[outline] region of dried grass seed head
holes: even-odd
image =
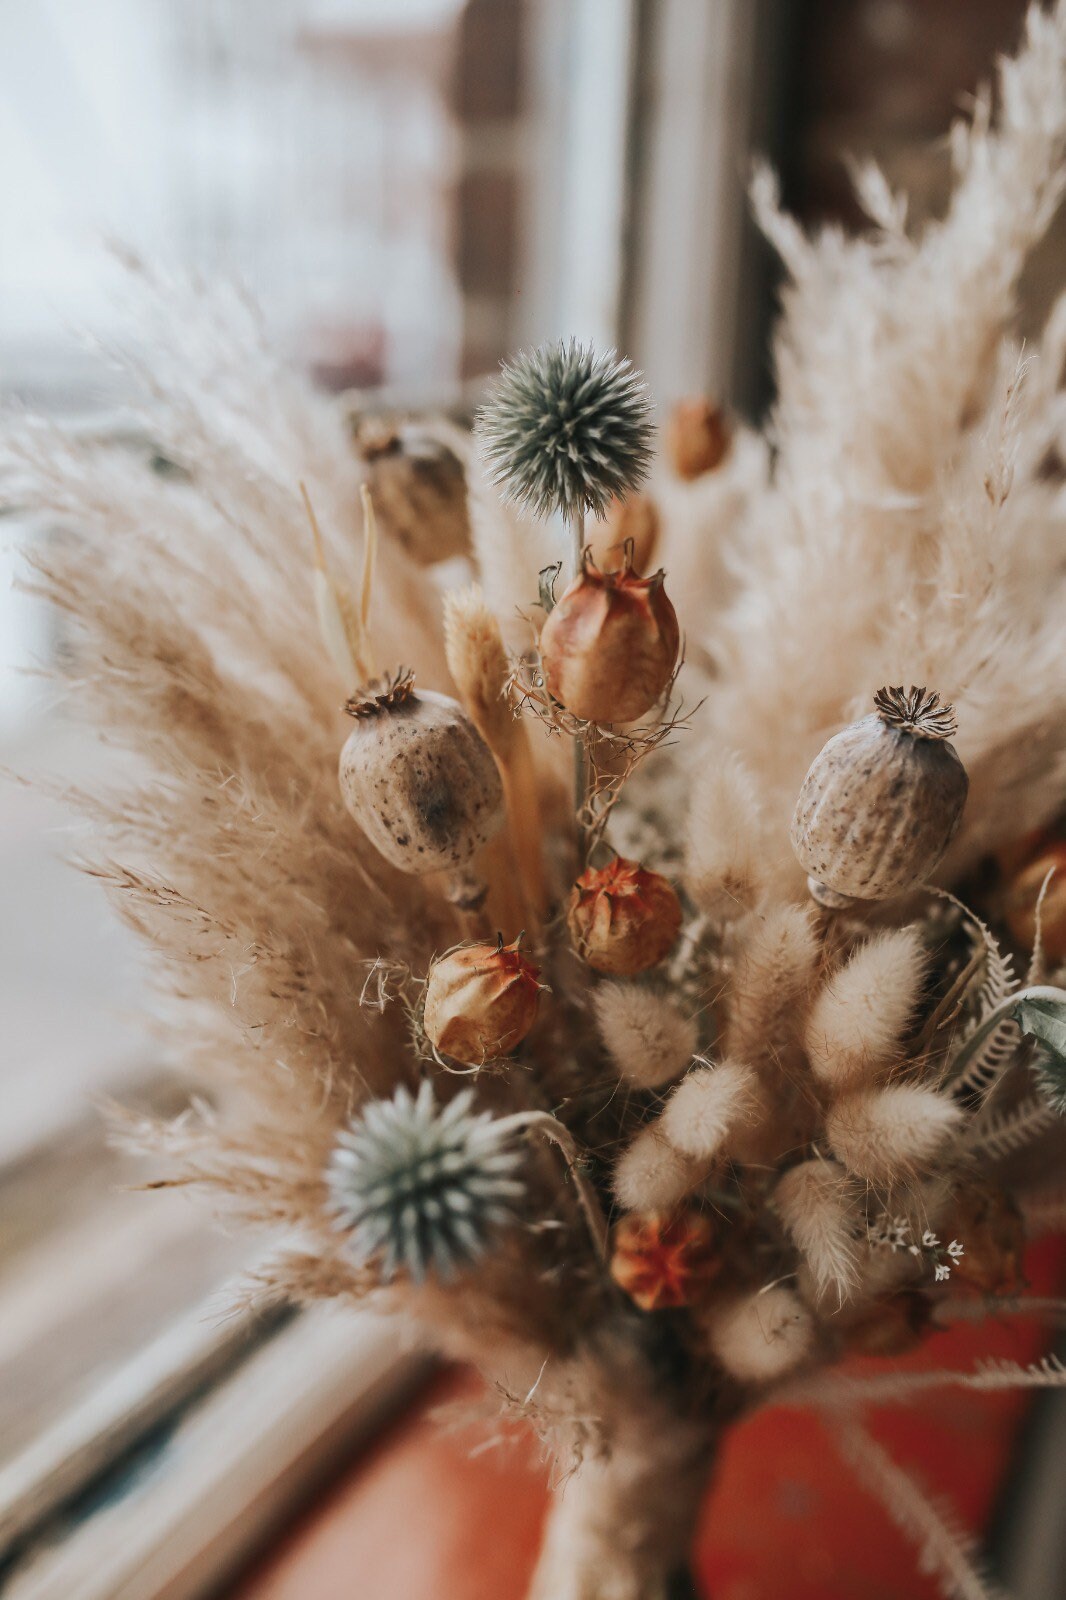
[[[599,356],[592,347],[572,339],[546,344],[504,365],[492,395],[478,414],[476,429],[495,482],[505,498],[543,518],[558,510],[571,521],[587,510],[600,517],[611,500],[639,486],[646,476],[652,457],[651,407],[644,381],[628,361],[611,351]]]
[[[424,1081],[415,1097],[401,1086],[389,1100],[371,1101],[338,1137],[326,1177],[337,1227],[349,1231],[348,1250],[359,1263],[379,1262],[382,1279],[389,1282],[402,1270],[418,1283],[432,1271],[445,1279],[485,1252],[493,1229],[511,1218],[514,1203],[525,1191],[515,1175],[522,1155],[511,1143],[511,1134],[486,1112],[474,1112],[472,1091],[461,1092],[443,1108],[437,1108],[429,1081]]]

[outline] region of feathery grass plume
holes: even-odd
[[[813,1353],[816,1337],[815,1326],[810,1312],[795,1292],[783,1286],[770,1286],[758,1292],[735,1296],[715,1306],[706,1317],[704,1327],[711,1354],[731,1377],[744,1384],[761,1384],[775,1381],[807,1360]]]
[[[706,1165],[686,1155],[667,1140],[655,1124],[643,1126],[617,1159],[612,1176],[612,1190],[622,1210],[669,1211],[697,1186],[706,1172]]]
[[[651,407],[644,382],[629,362],[611,351],[602,355],[572,339],[542,346],[504,365],[491,397],[480,410],[475,429],[502,497],[544,518],[558,510],[572,523],[586,510],[602,517],[610,501],[639,486],[646,476],[652,455]]]
[[[897,1057],[905,1031],[916,1010],[928,962],[919,928],[905,928],[877,934],[853,953],[843,967],[832,975],[815,999],[803,1038],[814,1076],[838,1093],[874,1077]]]
[[[708,1163],[729,1152],[731,1135],[739,1125],[751,1121],[761,1108],[757,1077],[751,1068],[739,1061],[725,1060],[713,1065],[706,1063],[693,1067],[672,1092],[656,1126],[671,1145],[693,1159]]]
[[[349,1231],[348,1248],[360,1265],[379,1258],[382,1278],[386,1283],[402,1270],[418,1283],[431,1271],[446,1279],[484,1252],[493,1229],[513,1216],[514,1202],[524,1194],[523,1184],[514,1176],[522,1158],[511,1142],[513,1132],[486,1112],[475,1112],[473,1091],[466,1089],[441,1109],[436,1104],[431,1083],[424,1080],[415,1098],[401,1085],[390,1100],[371,1101],[338,1137],[328,1174],[331,1201],[338,1225]]]
[[[591,1002],[599,1033],[615,1067],[623,1079],[635,1088],[654,1089],[672,1080],[688,1067],[698,1047],[698,1031],[695,1018],[685,1015],[666,995],[651,987],[631,982],[603,982],[593,990]]]
[[[826,1134],[833,1153],[850,1172],[875,1184],[889,1185],[907,1178],[916,1170],[927,1166],[940,1155],[965,1118],[959,1105],[926,1086],[901,1084],[879,1089],[859,1089],[842,1096],[831,1109],[826,1119]]]
[[[810,1271],[819,1301],[833,1295],[839,1305],[852,1296],[859,1283],[858,1214],[852,1185],[844,1168],[835,1162],[822,1159],[804,1160],[784,1173],[774,1189],[774,1201],[784,1227]]]
[[[753,910],[767,888],[758,789],[738,756],[713,754],[714,768],[701,776],[695,786],[688,815],[686,842],[686,886],[699,907],[709,914],[727,921]]]
[[[956,1513],[952,1509],[940,1510],[926,1487],[916,1484],[853,1415],[837,1413],[832,1419],[843,1457],[852,1467],[862,1482],[876,1495],[896,1526],[918,1545],[922,1570],[935,1575],[944,1594],[951,1600],[1003,1600],[1000,1591],[983,1575],[978,1564],[972,1537],[961,1527]]]
[[[822,952],[810,910],[788,904],[773,907],[754,921],[743,944],[731,986],[725,1040],[727,1054],[756,1064],[785,1042],[798,1041],[802,1033],[808,1000]]]
[[[477,585],[447,592],[444,599],[445,657],[464,706],[500,767],[509,826],[509,841],[533,919],[538,922],[544,911],[547,893],[544,873],[541,810],[527,724],[515,716],[505,692],[511,670],[500,627]]]

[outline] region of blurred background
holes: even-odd
[[[647,374],[660,406],[704,392],[755,418],[768,405],[775,268],[749,223],[744,192],[753,154],[767,154],[781,172],[786,203],[807,223],[858,221],[843,157],[874,156],[911,198],[911,219],[935,215],[947,190],[946,126],[1020,32],[1023,0],[92,0],[8,0],[0,14],[0,397],[105,433],[124,398],[107,347],[130,334],[113,247],[245,285],[285,354],[329,391],[370,391],[380,405],[461,407],[514,347],[564,333],[623,348]],[[151,1211],[119,1187],[133,1174],[103,1143],[94,1104],[110,1094],[179,1109],[182,1079],[148,1026],[137,955],[91,883],[68,870],[82,837],[60,801],[13,782],[0,787],[0,1136],[0,1518],[12,1595],[195,1594],[256,1538],[248,1504],[274,1505],[260,1480],[233,1490],[216,1546],[185,1537],[185,1556],[87,1580],[86,1539],[102,1504],[121,1511],[132,1474],[159,1492],[175,1417],[271,1339],[284,1338],[293,1412],[279,1439],[260,1438],[274,1488],[296,1460],[329,1459],[324,1418],[349,1418],[353,1438],[389,1385],[377,1346],[353,1365],[349,1340],[314,1346],[292,1328],[214,1327],[204,1309],[248,1256],[246,1242],[206,1230],[198,1213],[170,1195]],[[55,621],[15,586],[17,542],[43,535],[6,506],[0,526],[0,767],[82,783],[104,774],[110,757],[67,720],[40,672],[64,646]],[[1023,295],[1023,326],[1038,326],[1064,276],[1066,234],[1060,221],[1032,268]],[[152,1560],[182,1524],[157,1500]],[[237,1400],[228,1426],[259,1438]]]

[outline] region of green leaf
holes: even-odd
[[[1013,1009],[1012,1014],[1023,1033],[1036,1039],[1043,1047],[1042,1058],[1035,1067],[1041,1090],[1060,1114],[1066,1114],[1066,996],[1062,999],[1038,998],[1023,998]]]

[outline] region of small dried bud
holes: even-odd
[[[896,1357],[920,1345],[929,1327],[933,1307],[927,1296],[917,1290],[905,1289],[878,1297],[846,1316],[841,1331],[846,1348],[850,1353],[879,1357]]]
[[[680,932],[682,912],[676,892],[663,876],[617,856],[605,868],[588,868],[572,887],[567,923],[576,949],[594,970],[616,976],[631,976],[658,964],[674,945]]]
[[[425,999],[424,1025],[427,1036],[440,1052],[458,1061],[476,1066],[514,1051],[532,1028],[537,1012],[540,992],[539,969],[521,952],[519,939],[504,947],[501,939],[497,944],[484,943],[462,946],[436,959],[430,968]]]
[[[791,842],[798,860],[816,883],[837,895],[876,900],[889,898],[924,883],[933,871],[958,827],[969,787],[966,772],[949,738],[956,728],[950,707],[940,707],[939,696],[920,689],[882,688],[875,697],[877,712],[851,725],[828,741],[809,769],[798,798],[791,828]]]
[[[664,590],[662,570],[647,578],[639,577],[629,562],[619,572],[605,573],[587,561],[549,615],[540,636],[540,649],[548,690],[574,715],[592,722],[621,723],[637,720],[651,710],[667,688],[675,669],[680,643],[680,632],[675,610]]]
[[[345,806],[378,851],[395,867],[413,875],[463,867],[500,828],[504,816],[502,785],[493,756],[456,700],[433,691],[414,691],[412,673],[401,673],[368,686],[347,703],[355,725],[340,755],[339,778]]]
[[[966,1185],[956,1194],[949,1220],[944,1225],[945,1235],[958,1238],[965,1249],[952,1263],[952,1279],[961,1281],[986,1294],[996,1295],[1015,1293],[1024,1286],[1023,1259],[1025,1236],[1023,1217],[1009,1194],[994,1184]]]
[[[669,1213],[633,1213],[623,1218],[613,1231],[610,1271],[614,1280],[642,1311],[681,1307],[691,1304],[718,1273],[720,1262],[714,1251],[714,1232],[709,1219],[692,1209]]]
[[[1040,909],[1040,934],[1045,959],[1053,967],[1066,960],[1066,841],[1057,841],[1013,875],[1005,894],[1005,917],[1012,936],[1027,951],[1034,947],[1037,924],[1037,906],[1045,878],[1052,872]]]
[[[425,566],[469,552],[470,528],[464,467],[458,456],[442,441],[423,428],[406,424],[393,428],[376,421],[364,424],[357,436],[357,446],[365,466],[365,478],[382,529],[394,538],[418,564]]]
[[[589,542],[592,559],[598,567],[606,569],[616,566],[623,560],[627,541],[632,541],[632,565],[637,572],[644,573],[651,564],[660,531],[660,520],[655,501],[647,493],[635,492],[622,499],[615,499],[610,502],[603,520],[593,525]]]
[[[667,454],[676,474],[682,479],[691,480],[716,469],[725,457],[731,443],[732,427],[724,410],[708,398],[698,397],[678,402],[672,410],[666,432]]]

